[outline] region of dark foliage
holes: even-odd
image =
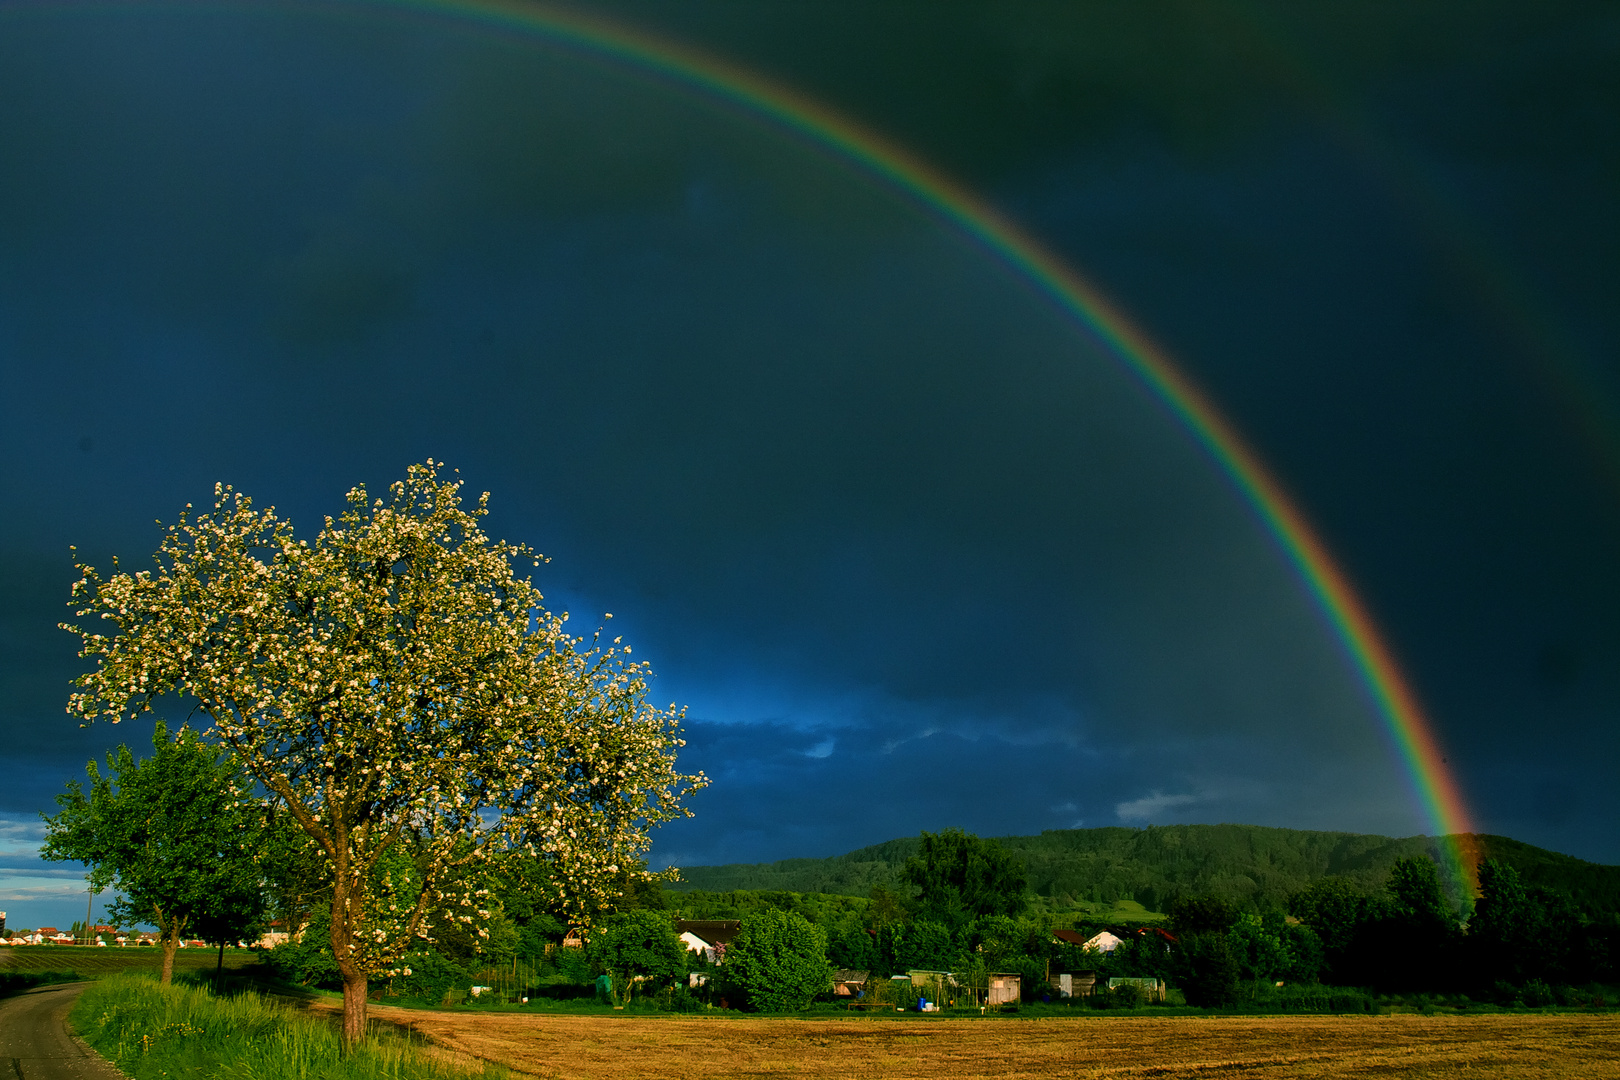
[[[1184,993],[1189,1004],[1207,1008],[1223,1008],[1234,1004],[1238,998],[1240,969],[1230,936],[1225,932],[1202,931],[1179,936],[1175,953],[1174,976]]]
[[[921,917],[957,927],[975,918],[991,915],[1015,916],[1027,907],[1027,881],[1021,860],[992,841],[986,841],[957,829],[947,829],[939,833],[921,833],[916,854],[906,860],[900,875],[903,881],[916,891],[914,904]]]
[[[1379,893],[1397,859],[1417,857],[1437,860],[1446,897],[1457,906],[1469,892],[1458,869],[1448,862],[1451,844],[1432,837],[1391,838],[1382,836],[1235,825],[1179,825],[1046,831],[1036,836],[998,838],[1000,848],[1021,860],[1032,892],[1042,897],[1090,902],[1134,899],[1157,911],[1179,896],[1215,895],[1252,912],[1285,905],[1295,895],[1321,879],[1342,879],[1358,896]],[[769,864],[682,868],[686,881],[670,890],[774,890],[869,897],[874,887],[892,890],[901,885],[901,868],[920,848],[920,839],[906,837],[827,859],[797,859]],[[1620,867],[1597,865],[1501,837],[1478,835],[1469,842],[1484,856],[1517,868],[1527,885],[1540,885],[1570,897],[1589,919],[1620,912]]]
[[[1202,933],[1223,933],[1232,927],[1237,920],[1238,913],[1231,904],[1217,897],[1205,895],[1178,900],[1171,905],[1169,912],[1172,932],[1179,937]]]

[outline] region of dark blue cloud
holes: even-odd
[[[1198,443],[1082,331],[986,253],[850,163],[716,101],[629,70],[460,28],[258,9],[158,13],[134,8],[91,16],[41,10],[12,15],[0,52],[0,340],[0,451],[7,456],[0,538],[0,714],[10,749],[0,811],[34,813],[101,748],[148,732],[74,726],[61,707],[78,662],[64,633],[68,547],[140,561],[180,506],[227,480],[310,528],[358,480],[380,487],[422,457],[448,460],[495,499],[494,530],[554,555],[539,582],[585,628],[606,612],[660,674],[656,694],[691,705],[690,762],[716,781],[657,842],[658,860],[692,863],[818,855],[949,823],[993,834],[1074,825],[1210,819],[1411,834],[1427,827],[1358,674],[1274,542]],[[1613,503],[1421,229],[1317,122],[1284,108],[1257,124],[1248,105],[1278,91],[1234,73],[1201,145],[1188,115],[1031,128],[1021,150],[958,154],[937,114],[915,127],[1041,237],[1095,273],[1215,391],[1320,523],[1408,662],[1485,827],[1594,858],[1613,858],[1614,754],[1606,720],[1617,698]],[[1504,195],[1497,216],[1510,224],[1541,188]],[[1537,156],[1548,190],[1579,189]],[[1598,341],[1614,324],[1584,308]]]

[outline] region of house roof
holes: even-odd
[[[1084,945],[1086,939],[1079,932],[1069,929],[1059,928],[1052,931],[1054,937],[1063,942],[1075,945]]]
[[[835,983],[863,983],[868,980],[869,972],[864,970],[838,969],[833,972],[832,978]]]
[[[677,920],[675,926],[678,933],[689,933],[711,944],[728,944],[733,940],[740,929],[740,920]]]

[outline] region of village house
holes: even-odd
[[[701,953],[710,964],[723,962],[724,952],[740,930],[740,920],[677,920],[675,926],[681,941],[689,951]]]
[[[278,919],[270,922],[265,930],[254,944],[261,948],[272,948],[287,941],[299,939],[302,935],[302,927],[295,933],[290,933],[287,928],[287,922]]]

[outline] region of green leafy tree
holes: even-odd
[[[1235,959],[1238,965],[1240,978],[1252,981],[1273,981],[1289,966],[1290,960],[1288,945],[1280,919],[1273,920],[1251,913],[1239,916],[1229,932],[1229,939]]]
[[[647,672],[618,645],[572,638],[513,561],[541,559],[527,546],[492,540],[483,530],[488,493],[471,510],[463,505],[460,480],[443,479],[430,459],[374,500],[362,486],[348,492],[348,510],[309,539],[297,539],[290,524],[221,485],[208,512],[184,511],[164,536],[152,570],[103,577],[86,564],[73,593],[89,628],[74,627],[96,669],[80,677],[69,710],[88,721],[138,715],[164,694],[188,699],[213,723],[208,735],[226,746],[297,824],[317,853],[330,910],[330,944],[343,979],[345,1044],[364,1038],[367,979],[387,971],[449,920],[471,925],[490,918],[484,882],[498,860],[519,851],[548,864],[552,906],[585,921],[649,847],[649,828],[684,814],[683,797],[706,781],[675,770],[681,712],[647,703]],[[413,863],[405,875],[374,874],[380,859],[404,849]]]
[[[1325,878],[1314,882],[1292,896],[1289,902],[1289,911],[1315,934],[1321,950],[1321,975],[1328,981],[1343,985],[1365,983],[1371,962],[1368,949],[1357,946],[1366,944],[1368,929],[1379,917],[1385,905],[1359,888],[1351,881],[1341,878]]]
[[[1445,896],[1437,865],[1433,859],[1421,856],[1398,859],[1391,869],[1388,885],[1397,917],[1421,929],[1440,934],[1453,930],[1457,924],[1457,918]]]
[[[126,745],[108,754],[105,773],[92,761],[87,765],[88,794],[79,781],[70,781],[67,793],[57,796],[58,814],[47,816],[42,858],[86,864],[92,889],[114,888],[120,895],[107,909],[118,923],[149,923],[159,927],[163,952],[160,982],[169,983],[179,939],[188,932],[221,942],[246,935],[263,910],[263,878],[256,859],[263,834],[262,815],[239,765],[184,726],[172,739],[161,720],[154,725],[152,758],[137,759]]]
[[[1398,990],[1449,989],[1458,978],[1456,949],[1460,939],[1458,920],[1444,894],[1436,862],[1425,856],[1398,859],[1392,868],[1387,886],[1388,900],[1382,917],[1367,922],[1366,941],[1381,943],[1382,960],[1372,972],[1371,984]],[[1365,956],[1373,951],[1371,947],[1361,949]]]
[[[906,926],[899,958],[901,969],[948,970],[954,965],[962,951],[950,929],[944,924],[933,920],[919,919]]]
[[[1573,981],[1595,965],[1578,962],[1597,952],[1588,943],[1593,935],[1573,902],[1567,897],[1541,887],[1525,885],[1518,870],[1502,862],[1487,859],[1479,868],[1480,896],[1468,928],[1468,947],[1478,983],[1485,988],[1500,980],[1518,986],[1535,979],[1551,983]]]
[[[767,909],[750,914],[743,919],[738,934],[726,951],[723,974],[726,983],[742,993],[745,1007],[753,1011],[784,1012],[805,1009],[817,995],[828,991],[831,984],[824,931],[796,913]]]
[[[1178,982],[1190,1004],[1202,1007],[1226,1007],[1237,1000],[1241,970],[1239,957],[1233,946],[1231,931],[1238,920],[1238,913],[1225,901],[1213,896],[1200,896],[1176,900],[1169,911],[1172,931],[1177,939],[1174,968]]]
[[[954,927],[986,915],[1016,916],[1027,907],[1027,880],[1021,860],[996,844],[954,828],[937,833],[922,833],[917,853],[906,861],[899,876],[917,892],[915,903],[920,915]]]
[[[621,912],[609,917],[591,938],[588,950],[590,959],[612,977],[616,994],[621,988],[628,994],[638,988],[643,992],[660,990],[672,984],[686,969],[686,948],[680,939],[668,914],[654,909],[641,908]]]
[[[845,969],[872,971],[878,964],[877,936],[863,927],[857,917],[839,921],[828,931],[828,957],[833,966]]]
[[[1320,944],[1314,932],[1304,925],[1289,925],[1281,912],[1240,915],[1228,933],[1231,947],[1242,979],[1260,982],[1284,981],[1293,983],[1317,981],[1322,961]]]

